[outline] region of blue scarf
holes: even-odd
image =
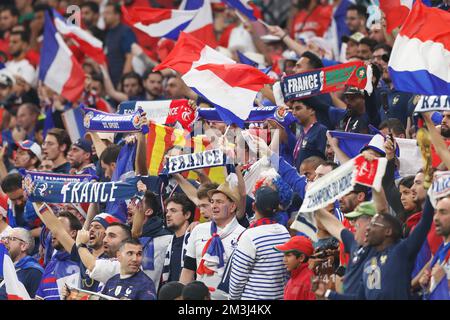
[[[82,110],[85,112],[83,123],[85,128],[90,131],[105,132],[141,132],[145,134],[148,133],[148,125],[141,126],[140,121],[142,116],[143,110],[139,109],[132,113],[123,115],[124,114],[118,114],[108,113],[85,107],[86,106],[81,105]]]
[[[105,203],[120,200],[130,199],[138,193],[136,185],[139,177],[128,179],[124,182],[82,182],[72,183],[56,182],[34,181],[31,188],[26,188],[30,201],[35,202],[60,203],[86,203],[101,202]]]
[[[218,266],[217,264],[217,269],[223,268],[225,264],[224,259],[225,250],[219,234],[217,232],[217,227],[216,223],[212,220],[210,230],[211,234],[211,238],[207,242],[204,248],[202,253],[202,257],[208,256],[213,257],[218,257],[219,261]],[[198,275],[214,275],[215,270],[208,268],[205,264],[205,260],[203,257],[197,270]]]
[[[37,180],[44,181],[50,181],[73,182],[77,182],[90,181],[94,179],[98,179],[98,177],[92,175],[84,174],[77,175],[65,174],[60,174],[45,172],[29,171],[22,168],[18,172],[24,177],[24,185],[28,184]]]
[[[29,269],[36,269],[42,272],[43,274],[44,270],[41,266],[33,257],[29,256],[25,256],[25,257],[18,261],[15,265],[16,270],[20,269],[24,270]]]

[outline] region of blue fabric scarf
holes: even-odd
[[[26,188],[30,201],[35,202],[60,203],[78,203],[107,202],[113,202],[119,200],[123,200],[130,199],[138,193],[136,184],[140,177],[138,177],[128,179],[124,182],[87,182],[71,183],[57,182],[35,181],[30,188]]]
[[[90,131],[105,132],[141,132],[145,134],[148,133],[148,125],[140,126],[140,120],[142,116],[143,110],[139,109],[132,113],[128,114],[118,114],[108,113],[85,107],[86,106],[81,105],[82,110],[85,112],[83,123],[85,128]]]

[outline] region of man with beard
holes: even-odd
[[[166,225],[168,229],[174,233],[166,252],[163,270],[163,283],[173,281],[178,281],[183,267],[184,256],[186,251],[186,247],[190,234],[187,230],[190,224],[194,221],[195,205],[184,193],[176,193],[165,201],[166,215]]]
[[[91,253],[87,245],[91,240],[92,237],[89,231],[83,230],[80,231],[76,239],[77,250],[82,262],[86,268],[86,274],[92,279],[102,283],[105,283],[116,274],[120,273],[120,263],[114,259],[116,257],[122,242],[131,239],[131,231],[128,226],[119,222],[111,222],[106,229],[103,241],[104,256],[110,259],[97,258]],[[108,220],[107,216],[105,220]]]
[[[369,131],[368,127],[369,123],[369,119],[366,112],[365,97],[364,91],[358,89],[354,87],[347,87],[344,93],[344,100],[347,105],[347,110],[344,117],[341,121],[339,125],[339,130],[346,132],[359,133],[367,134]]]
[[[163,75],[160,73],[162,72],[149,70],[144,73],[143,78],[145,93],[145,100],[160,100],[164,99],[163,95]]]
[[[419,222],[408,238],[401,240],[402,231],[401,222],[393,216],[387,213],[377,213],[371,220],[366,229],[366,242],[369,248],[375,250],[374,255],[369,259],[365,260],[362,278],[363,284],[360,288],[356,297],[357,299],[378,300],[406,300],[411,298],[411,276],[414,266],[416,258],[426,238],[432,222],[434,210],[428,198],[427,198],[423,214]],[[328,291],[323,295],[327,297],[349,299],[354,299],[356,296],[351,296],[341,295]],[[320,291],[323,294],[323,285]]]
[[[16,172],[8,175],[2,180],[1,185],[2,191],[9,197],[7,216],[9,225],[14,228],[17,227],[22,227],[30,231],[33,237],[37,239],[40,235],[41,229],[41,221],[36,215],[35,211],[32,204],[28,199],[22,187],[22,176]]]
[[[87,244],[81,244],[77,245],[75,240],[71,235],[66,232],[63,225],[60,221],[54,214],[50,207],[44,206],[39,213],[40,217],[46,226],[51,232],[53,237],[62,245],[66,252],[70,253],[70,259],[74,262],[78,263],[80,269],[81,283],[81,289],[97,292],[99,283],[89,277],[86,273],[86,268],[82,261],[78,251],[80,247],[88,249],[94,258],[99,259],[107,259],[108,257],[104,252],[103,241],[105,237],[105,230],[112,222],[118,222],[118,220],[112,216],[104,213],[96,215],[90,224],[89,229],[84,233],[88,235],[88,240]]]
[[[36,294],[36,299],[41,300],[60,300],[61,291],[59,291],[57,281],[67,277],[79,277],[80,269],[77,263],[71,260],[70,254],[64,249],[63,242],[60,242],[56,236],[52,234],[52,247],[57,251],[46,266],[42,279]],[[81,230],[82,226],[79,220],[69,212],[63,212],[65,211],[59,213],[59,218],[54,217],[61,223],[61,227],[53,231],[58,234],[62,233],[74,240],[76,237],[78,230]],[[48,212],[48,205],[44,204],[40,206],[35,202],[35,206],[37,212]]]
[[[450,199],[448,195],[438,201],[434,218],[434,222],[437,234],[443,238],[443,241],[430,265],[420,279],[420,284],[426,291],[425,300],[450,300],[450,297],[448,289],[450,286],[450,262],[449,258],[450,242]]]
[[[34,258],[30,256],[34,250],[35,243],[33,238],[28,230],[21,228],[14,228],[8,237],[5,238],[4,243],[14,264],[19,281],[24,285],[31,298],[33,298],[38,287],[44,270]],[[6,295],[5,286],[0,287],[0,300],[6,300]]]
[[[70,174],[83,174],[96,175],[96,170],[95,165],[91,162],[92,154],[92,143],[88,140],[83,138],[79,138],[76,142],[72,144],[67,155],[67,158],[71,166]]]
[[[6,63],[6,68],[14,75],[18,75],[25,80],[26,83],[32,86],[36,85],[37,76],[35,68],[32,65],[26,58],[26,54],[29,47],[29,37],[25,31],[14,31],[14,30],[10,33],[9,42],[9,52],[13,59]]]

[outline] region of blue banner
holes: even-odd
[[[92,175],[84,174],[75,175],[67,174],[59,174],[47,172],[30,171],[23,169],[19,169],[19,173],[23,176],[25,185],[27,183],[31,183],[37,180],[42,181],[48,181],[53,182],[57,181],[62,182],[78,182],[89,181],[98,179],[98,177]]]
[[[71,183],[56,181],[57,182],[35,180],[31,185],[26,186],[25,190],[28,195],[28,199],[33,202],[62,203],[94,203],[99,202],[104,203],[130,199],[138,193],[136,184],[140,177],[128,179],[124,182],[79,182]]]
[[[321,70],[315,70],[317,71],[306,72],[298,74],[288,76],[283,78],[281,86],[285,101],[306,97],[313,95],[320,94],[323,88],[324,82],[324,72]]]
[[[84,126],[87,130],[91,131],[104,132],[113,132],[117,133],[124,132],[143,132],[144,134],[148,133],[148,125],[141,126],[141,119],[143,111],[142,109],[139,109],[134,112],[127,114],[118,114],[108,113],[89,108],[82,106],[83,111],[84,109],[85,115],[83,121]]]

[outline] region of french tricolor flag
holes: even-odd
[[[201,6],[195,10],[182,10],[160,9],[144,7],[138,7],[128,10],[122,5],[122,11],[128,22],[136,28],[152,37],[159,38],[165,38],[177,40],[181,32],[188,33],[201,40],[214,48],[218,45],[214,34],[211,4],[208,0],[204,0]]]
[[[63,16],[62,16],[55,10],[53,10],[54,22],[56,28],[59,33],[66,37],[72,39],[83,53],[91,58],[99,64],[104,64],[106,61],[106,57],[103,51],[103,43],[98,39],[88,32],[80,27],[76,25],[67,23]]]
[[[256,8],[255,6],[250,4],[250,0],[221,0],[225,3],[230,7],[236,9],[252,21],[256,21],[258,17],[257,18],[258,13],[256,13]]]
[[[239,64],[211,48],[189,34],[181,33],[179,40],[170,54],[153,70],[162,70],[166,68],[172,69],[180,73],[184,82],[192,89],[215,106],[223,121],[229,124],[234,123],[241,126],[248,117],[253,107],[257,93],[263,88],[265,84],[271,84],[275,81],[257,69],[249,65]]]
[[[396,28],[400,26],[404,22],[408,15],[412,7],[414,0],[380,0],[380,8],[385,15],[386,21],[387,32],[390,33]]]
[[[426,95],[449,95],[450,89],[450,13],[440,9],[427,7],[419,0],[414,3],[414,5],[395,40],[389,63],[389,72],[396,89],[402,91]]]
[[[1,286],[5,285],[8,300],[31,300],[31,299],[25,287],[19,280],[13,263],[4,244],[0,242],[0,279],[3,279],[0,285]]]
[[[39,79],[46,85],[69,101],[74,102],[78,100],[82,93],[84,85],[85,75],[83,70],[61,36],[56,30],[51,18],[48,12],[45,12],[44,36],[40,59]]]

